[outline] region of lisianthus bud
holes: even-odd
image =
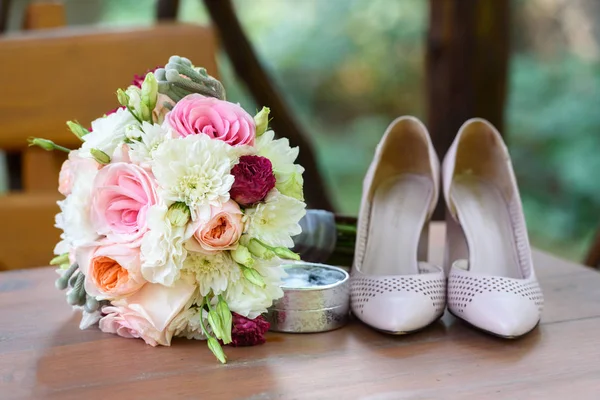
[[[258,240],[254,239],[250,239],[247,245],[250,252],[255,256],[262,259],[268,260],[272,258],[276,255],[271,249],[266,247]]]
[[[214,338],[209,336],[207,339],[207,343],[209,348],[218,360],[222,363],[226,363],[226,356],[221,346],[218,341]]]
[[[125,107],[129,105],[129,101],[130,101],[129,97],[126,92],[119,88],[117,91],[117,98],[120,105],[125,106]]]
[[[64,253],[55,257],[50,261],[50,265],[52,265],[52,266],[64,264],[69,262],[69,255],[68,253]]]
[[[53,141],[46,139],[31,137],[28,140],[29,146],[37,146],[47,151],[59,150],[62,151],[69,153],[71,149],[68,149],[62,146],[56,145]]]
[[[265,288],[266,286],[265,282],[262,276],[255,269],[243,267],[242,270],[244,277],[251,283],[262,288]]]
[[[253,266],[255,262],[248,248],[240,244],[237,248],[231,251],[231,255],[234,260],[239,264],[249,267]]]
[[[105,165],[110,163],[111,159],[109,155],[102,151],[98,149],[92,148],[91,150],[90,148],[90,153],[95,160],[100,164],[101,164]]]
[[[183,202],[176,202],[170,206],[167,212],[167,217],[173,226],[179,226],[177,227],[185,226],[189,220],[190,216],[190,211],[188,206]]]
[[[145,104],[150,111],[150,117],[152,111],[155,107],[157,102],[158,90],[158,83],[153,73],[149,72],[146,76],[142,84],[141,91],[141,100],[143,104]]]
[[[267,107],[263,107],[261,111],[254,116],[254,120],[255,122],[256,128],[255,132],[257,137],[262,135],[266,131],[268,126],[270,109]]]
[[[250,155],[241,156],[238,164],[234,166],[231,172],[235,179],[230,192],[231,198],[241,205],[245,206],[249,206],[263,200],[271,189],[275,186],[276,181],[273,173],[271,161],[266,157]]]
[[[220,295],[219,297],[219,301],[216,307],[216,312],[218,313],[221,320],[221,332],[223,335],[221,339],[225,345],[232,341],[232,314],[227,304]]]
[[[78,123],[76,122],[71,121],[67,121],[66,123],[68,127],[74,135],[75,134],[81,141],[83,137],[83,136],[88,135],[89,131]]]
[[[300,260],[300,256],[296,253],[285,247],[277,247],[272,249],[275,254],[279,257],[283,259],[298,260]]]
[[[222,325],[220,317],[218,313],[214,310],[209,310],[208,314],[207,319],[212,329],[212,330],[216,337],[222,339],[223,335],[222,329]]]

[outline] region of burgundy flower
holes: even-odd
[[[234,166],[231,172],[235,179],[230,192],[231,199],[244,206],[249,206],[264,199],[269,191],[275,186],[276,181],[272,169],[272,165],[269,159],[261,156],[254,156],[241,156],[238,164]]]
[[[252,320],[235,313],[232,313],[233,318],[232,327],[232,340],[231,345],[235,347],[242,346],[251,346],[265,343],[265,333],[269,330],[270,326],[269,322],[265,320],[261,315]]]

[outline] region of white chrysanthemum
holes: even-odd
[[[210,255],[203,254],[201,253],[189,252],[184,262],[184,270],[194,276],[195,276],[201,296],[206,296],[212,291],[214,295],[222,294],[227,289],[229,285],[238,281],[241,275],[240,267],[232,259],[228,251],[223,251]]]
[[[129,144],[131,161],[145,168],[151,167],[154,153],[162,143],[169,139],[172,136],[168,130],[157,124],[151,124],[147,122],[143,122],[140,128],[137,126],[127,132],[128,137],[134,137],[138,139]]]
[[[74,173],[74,177],[72,191],[64,200],[56,202],[62,211],[56,215],[56,227],[63,230],[61,237],[62,241],[57,246],[56,250],[62,253],[66,252],[64,249],[88,245],[96,241],[99,237],[92,225],[90,217],[90,212],[93,181],[98,171],[94,164],[81,163],[78,169]]]
[[[262,288],[252,283],[245,279],[241,279],[231,285],[223,295],[229,307],[232,311],[249,318],[252,319],[265,312],[272,305],[273,301],[282,297],[281,280],[285,273],[278,260],[276,259],[269,261],[257,259],[254,268],[261,274],[267,287]]]
[[[267,158],[271,161],[276,179],[276,188],[283,194],[303,200],[303,195],[302,191],[303,183],[302,173],[304,172],[304,168],[300,165],[294,163],[298,156],[299,152],[298,146],[291,149],[288,138],[282,138],[274,140],[274,131],[268,131],[256,139],[257,154]]]
[[[126,128],[130,125],[139,125],[139,122],[132,116],[130,112],[124,109],[118,109],[115,113],[96,119],[91,124],[93,131],[83,137],[82,151],[85,156],[90,156],[89,150],[93,148],[100,150],[111,157],[117,147],[122,144],[126,136]]]
[[[246,209],[245,213],[247,217],[247,232],[249,236],[257,239],[270,246],[277,247],[293,247],[294,243],[291,237],[300,234],[302,230],[299,224],[300,219],[305,215],[305,203],[294,198],[282,194],[274,188],[267,196],[264,203],[260,203],[252,208]]]
[[[148,210],[147,219],[147,223],[149,230],[143,237],[141,245],[141,272],[143,277],[150,282],[170,286],[180,277],[180,271],[187,253],[183,243],[190,237],[193,232],[185,227],[174,227],[166,217],[168,209],[165,205],[155,205]]]
[[[232,147],[222,141],[211,139],[205,135],[192,135],[182,139],[164,141],[153,154],[154,158],[153,172],[162,189],[161,196],[166,200],[172,202],[180,201],[185,202],[193,212],[198,206],[207,205],[219,205],[229,200],[229,191],[234,181],[234,177],[229,173],[236,159]]]
[[[194,306],[185,309],[173,319],[168,328],[169,331],[173,331],[174,337],[184,337],[188,339],[201,340],[206,340],[201,327],[201,315],[202,315],[204,325],[208,332],[212,333],[211,327],[207,321],[208,312],[206,310],[202,310],[202,314],[200,307]]]

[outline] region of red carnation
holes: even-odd
[[[238,164],[234,166],[231,172],[235,179],[230,192],[231,198],[242,206],[249,206],[264,199],[269,191],[275,186],[276,180],[272,170],[272,165],[269,159],[261,156],[241,156]]]
[[[231,345],[235,347],[242,346],[251,346],[265,343],[265,333],[269,330],[270,326],[269,322],[265,320],[263,316],[259,316],[254,319],[249,319],[238,314],[232,313],[233,318],[232,323],[232,340]]]

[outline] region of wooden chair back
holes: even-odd
[[[53,228],[54,215],[58,210],[57,176],[65,154],[27,147],[27,138],[31,136],[44,137],[66,147],[75,148],[81,144],[68,130],[65,124],[66,120],[76,120],[88,127],[91,121],[118,106],[115,93],[117,88],[127,88],[135,74],[144,74],[147,69],[165,64],[169,56],[175,54],[186,56],[207,69],[211,75],[217,76],[215,36],[211,28],[197,25],[172,23],[161,23],[151,27],[130,29],[60,28],[11,34],[0,36],[0,54],[1,64],[0,85],[2,92],[0,99],[0,150],[22,153],[22,192],[12,192],[0,197],[0,270],[12,269],[45,265],[52,256],[52,250],[59,237],[59,231]],[[52,18],[27,15],[26,20],[45,28],[60,22],[54,9]]]

